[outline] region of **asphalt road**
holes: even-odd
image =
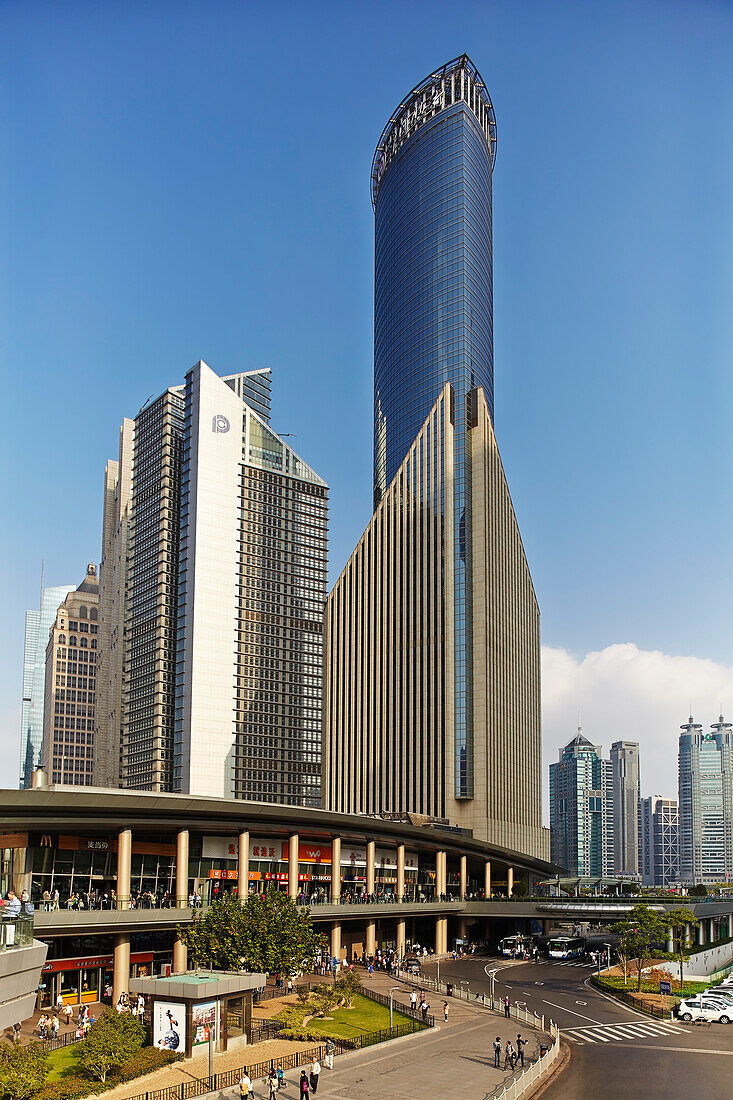
[[[593,967],[571,963],[513,963],[505,959],[472,958],[441,964],[441,979],[455,982],[475,993],[489,993],[487,970],[495,973],[495,996],[509,996],[512,1001],[540,1015],[550,1016],[560,1027],[571,1054],[570,1064],[541,1095],[546,1100],[635,1100],[730,1100],[733,1096],[733,1026],[714,1024],[708,1028],[654,1020],[605,998],[586,983]]]

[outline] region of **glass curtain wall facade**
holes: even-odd
[[[482,79],[465,55],[432,74],[403,101],[383,132],[373,162],[372,189],[375,219],[374,498],[375,508],[395,475],[445,384],[452,385],[455,427],[452,555],[454,579],[454,797],[471,799],[474,794],[474,735],[472,667],[472,601],[471,478],[466,443],[469,392],[480,386],[493,419],[492,171],[496,137],[493,108]]]
[[[57,610],[67,594],[75,590],[75,585],[42,587],[40,608],[26,611],[25,628],[22,706],[21,715],[20,789],[30,788],[32,771],[39,766],[43,734],[46,664],[46,651],[50,629],[55,622]]]
[[[679,785],[678,789],[680,880],[688,884],[727,882],[733,881],[733,724],[725,722],[722,715],[711,727],[711,732],[703,733],[701,724],[694,723],[692,716],[682,727],[679,742]]]
[[[550,765],[550,794],[551,860],[572,875],[597,877],[613,874],[613,775],[611,762],[602,759],[600,748],[593,745],[579,730],[577,735],[560,753],[559,761]]]

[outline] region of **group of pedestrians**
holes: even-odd
[[[521,1035],[517,1033],[515,1045],[509,1038],[504,1044],[498,1035],[493,1042],[494,1068],[502,1068],[502,1053],[503,1055],[503,1068],[514,1071],[518,1065],[523,1069],[525,1064],[525,1049],[527,1042]]]
[[[298,1093],[301,1098],[308,1098],[317,1093],[320,1075],[323,1070],[317,1056],[313,1061],[309,1070],[301,1070],[300,1079],[298,1083]],[[286,1083],[282,1068],[272,1066],[266,1081],[268,1089],[268,1100],[273,1100]],[[244,1100],[254,1100],[254,1087],[251,1079],[245,1070],[239,1082],[240,1097]],[[335,1044],[330,1039],[326,1045],[326,1064],[329,1069],[333,1069],[333,1055],[335,1051]]]
[[[417,992],[413,989],[410,994],[410,1008],[412,1013],[417,1015],[418,1009],[424,1022],[426,1021],[431,1007],[423,990],[420,990],[419,999]],[[444,1021],[447,1022],[448,1014],[448,1004],[445,1000],[443,1003]]]

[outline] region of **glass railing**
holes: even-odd
[[[33,914],[22,914],[18,916],[3,916],[0,920],[0,950],[2,951],[31,945],[34,937],[34,919]]]

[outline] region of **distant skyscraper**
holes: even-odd
[[[664,798],[657,795],[640,800],[640,867],[643,885],[648,886],[667,887],[679,881],[678,810],[677,800]]]
[[[46,654],[44,721],[41,763],[52,783],[90,786],[93,782],[94,740],[96,689],[96,666],[98,646],[98,609],[99,587],[96,566],[90,562],[85,578],[77,588],[68,594],[58,609],[50,631]]]
[[[619,741],[612,744],[610,753],[613,775],[613,820],[614,866],[615,873],[619,875],[639,875],[639,813],[640,791],[639,743],[625,741]]]
[[[680,727],[679,750],[679,848],[681,881],[689,884],[727,882],[733,879],[733,725],[725,722],[722,715],[711,727],[712,732],[703,734],[701,725],[693,722],[693,718]]]
[[[329,597],[325,624],[324,742],[327,804],[334,809],[360,813],[415,812],[447,819],[490,841],[545,856],[548,839],[541,826],[539,612],[493,430],[493,385],[491,183],[496,134],[493,108],[481,76],[465,55],[435,71],[405,98],[386,125],[374,157],[372,175],[375,235],[374,516]]]
[[[121,785],[121,751],[124,723],[123,691],[126,632],[125,624],[128,571],[129,538],[134,421],[125,419],[120,430],[118,461],[110,460],[105,468],[102,544],[102,556],[100,564],[99,637],[95,739],[94,786],[117,787]]]
[[[269,428],[270,392],[269,369],[220,378],[202,361],[187,373],[185,385],[171,388],[137,414],[130,448],[131,422],[123,424],[119,462],[107,464],[102,579],[107,748],[106,781],[114,783],[115,746],[121,759],[119,783],[126,787],[318,806],[321,778],[322,616],[326,590],[328,489],[323,481]],[[124,648],[113,645],[124,620]],[[127,570],[121,548],[127,542]]]
[[[570,875],[598,877],[613,875],[613,773],[611,761],[602,759],[600,746],[595,746],[583,736],[579,727],[576,737],[561,750],[559,762],[550,765],[550,803],[551,861],[566,869]]]
[[[32,771],[39,766],[43,733],[46,665],[46,650],[51,626],[55,620],[58,608],[68,593],[74,591],[74,584],[41,588],[40,608],[26,611],[25,620],[25,634],[22,707],[21,714],[20,789],[30,787]]]

